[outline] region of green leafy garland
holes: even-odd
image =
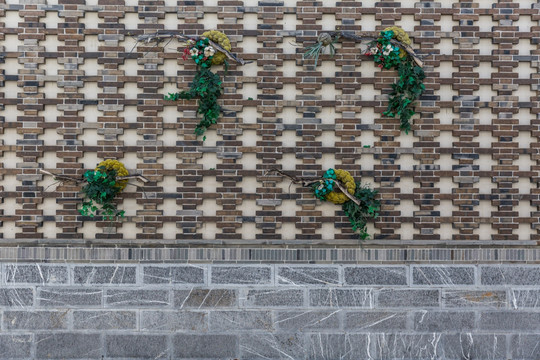
[[[356,191],[354,196],[360,201],[360,206],[352,201],[345,202],[342,206],[342,209],[348,217],[354,232],[359,231],[359,236],[361,240],[369,239],[369,235],[367,232],[367,221],[371,218],[375,219],[379,216],[380,206],[380,200],[375,199],[379,191],[371,189],[368,185],[363,185],[359,182],[356,182]]]
[[[407,133],[411,128],[410,120],[415,113],[413,104],[421,96],[425,89],[423,82],[425,74],[421,66],[421,61],[410,47],[410,39],[403,29],[396,27],[391,27],[381,32],[378,38],[370,42],[366,55],[373,56],[374,61],[381,68],[389,69],[396,68],[400,79],[392,85],[392,91],[389,95],[389,105],[383,115],[391,117],[400,117],[400,129]],[[306,48],[303,58],[314,58],[316,67],[320,53],[328,46],[332,57],[335,52],[335,43],[341,38],[357,41],[363,41],[363,38],[350,33],[337,31],[329,33],[323,33],[319,35],[317,43]]]
[[[414,62],[410,56],[403,56],[405,52],[392,42],[396,35],[393,30],[389,30],[380,32],[380,37],[371,43],[371,49],[365,54],[373,56],[375,62],[379,67],[387,69],[396,68],[400,79],[392,85],[392,91],[389,95],[389,102],[387,110],[382,114],[391,117],[399,116],[400,122],[400,128],[407,133],[411,128],[410,119],[416,113],[413,109],[413,104],[421,95],[425,89],[423,82],[425,75],[423,69]]]
[[[376,199],[378,191],[372,189],[368,186],[360,184],[362,182],[356,182],[356,188],[354,196],[359,202],[359,204],[351,200],[345,201],[342,205],[342,209],[348,217],[354,232],[358,231],[359,239],[366,240],[370,236],[367,231],[367,221],[371,218],[375,219],[379,216],[380,206],[380,201]],[[311,184],[311,188],[315,196],[322,201],[326,201],[329,194],[334,191],[340,191],[336,184],[336,170],[330,168],[325,173],[322,179]]]
[[[195,129],[194,133],[198,136],[203,135],[207,128],[216,123],[221,112],[221,108],[217,102],[217,100],[223,91],[221,86],[222,82],[218,75],[213,73],[208,67],[200,67],[188,91],[184,91],[176,93],[169,93],[165,98],[165,100],[169,100],[176,101],[180,99],[190,100],[197,97],[199,98],[198,103],[198,108],[197,113],[201,114],[203,117]]]
[[[84,178],[88,183],[83,186],[81,191],[84,195],[85,199],[83,200],[82,207],[79,211],[81,215],[93,217],[97,214],[98,208],[97,204],[101,206],[102,213],[105,218],[112,221],[117,217],[124,217],[125,211],[117,209],[116,205],[113,201],[117,194],[121,192],[123,188],[117,181],[117,171],[113,169],[107,169],[106,166],[98,166],[97,170],[89,170],[84,174]]]
[[[187,47],[184,49],[183,56],[184,61],[189,56],[194,60],[197,65],[197,72],[192,83],[189,90],[175,93],[169,93],[164,98],[164,100],[176,101],[180,99],[191,100],[198,97],[198,108],[197,113],[204,116],[196,127],[194,132],[197,136],[202,135],[211,125],[216,124],[222,109],[216,101],[223,92],[221,80],[218,75],[213,73],[210,69],[214,55],[216,54],[216,50],[210,45],[208,38],[202,38],[198,40],[188,40]],[[203,142],[206,138],[207,137],[203,137]],[[225,66],[227,69],[227,62]]]

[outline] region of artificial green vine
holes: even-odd
[[[365,185],[363,185],[359,182],[356,182],[356,189],[354,197],[361,201],[359,205],[352,201],[348,201],[342,204],[342,209],[348,217],[354,232],[358,231],[359,237],[362,241],[368,239],[370,235],[367,232],[367,221],[371,218],[375,219],[379,216],[380,206],[380,201],[376,199],[378,192]]]
[[[198,108],[197,113],[202,115],[202,119],[196,127],[194,132],[197,136],[202,135],[211,125],[216,124],[222,109],[217,102],[218,98],[223,92],[222,83],[218,75],[214,74],[209,68],[213,65],[219,65],[224,64],[226,73],[228,68],[227,56],[222,52],[216,49],[228,52],[231,48],[230,42],[226,35],[218,31],[213,30],[204,33],[202,38],[194,39],[189,39],[186,43],[182,58],[185,60],[190,56],[197,65],[197,72],[192,83],[189,90],[176,93],[170,93],[163,98],[166,100],[176,101],[180,99],[190,100],[198,97]],[[203,142],[206,138],[207,137],[203,137]]]
[[[392,84],[392,91],[389,95],[389,102],[387,110],[382,114],[391,117],[399,117],[400,121],[400,128],[407,133],[411,128],[410,119],[415,113],[413,108],[413,104],[421,95],[425,89],[423,82],[425,75],[422,67],[418,66],[404,50],[399,48],[392,40],[396,38],[402,41],[410,42],[405,32],[401,29],[393,27],[391,30],[382,31],[379,38],[371,43],[371,47],[366,54],[373,56],[375,62],[379,67],[388,69],[397,68],[399,79],[396,83]]]
[[[367,221],[370,219],[375,219],[379,216],[380,206],[380,201],[376,199],[379,192],[360,182],[355,182],[351,174],[347,170],[329,168],[323,175],[322,178],[307,178],[297,177],[287,173],[279,169],[272,169],[268,172],[275,172],[290,179],[294,184],[300,184],[311,189],[315,197],[322,201],[327,201],[335,204],[342,205],[342,209],[348,217],[352,227],[353,231],[358,233],[360,240],[367,240],[370,236],[367,231]]]
[[[203,117],[195,129],[196,136],[203,135],[207,128],[216,123],[222,109],[216,101],[223,92],[222,83],[218,75],[213,73],[209,67],[199,67],[196,75],[188,91],[184,91],[175,93],[169,93],[165,98],[165,100],[169,100],[176,101],[180,99],[190,100],[197,97],[199,98],[198,103],[198,108],[197,113],[201,114]]]
[[[310,185],[315,197],[323,201],[328,201],[337,204],[341,204],[343,210],[348,217],[354,232],[358,232],[360,240],[365,240],[370,237],[367,231],[367,220],[370,218],[377,218],[380,210],[380,202],[376,198],[378,191],[374,190],[367,186],[363,185],[359,182],[355,182],[353,177],[348,171],[330,168],[323,174],[323,178],[315,182]]]
[[[81,190],[85,197],[80,210],[81,215],[86,216],[94,217],[98,210],[97,204],[101,206],[102,213],[105,218],[112,221],[117,217],[124,217],[125,211],[116,209],[116,205],[113,201],[117,194],[123,190],[123,186],[117,181],[117,171],[113,169],[109,169],[105,166],[98,166],[97,170],[89,170],[83,175],[87,183]]]

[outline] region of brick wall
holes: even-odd
[[[383,209],[380,219],[370,227],[376,244],[529,245],[538,243],[539,170],[538,91],[540,8],[535,1],[440,1],[363,2],[227,1],[18,1],[0,0],[0,103],[0,150],[3,160],[0,169],[0,217],[2,242],[153,244],[304,244],[357,245],[344,214],[333,204],[319,204],[310,193],[275,176],[264,176],[269,168],[279,168],[302,176],[319,175],[329,167],[344,168],[381,191]],[[427,91],[418,104],[413,129],[408,135],[398,132],[399,120],[381,117],[395,72],[379,70],[354,42],[342,42],[334,59],[324,56],[319,68],[302,59],[302,46],[312,44],[319,31],[339,29],[374,34],[391,24],[401,26],[412,36],[414,47],[422,53],[433,53],[425,62]],[[197,121],[195,102],[165,103],[161,94],[187,88],[196,66],[179,58],[177,42],[137,46],[134,36],[166,29],[197,35],[214,27],[226,33],[233,43],[233,52],[254,63],[242,66],[233,64],[224,79],[223,107],[228,110],[208,132],[206,142],[192,134]],[[120,159],[131,172],[139,172],[151,180],[143,193],[130,186],[119,201],[127,216],[123,222],[96,221],[77,214],[79,188],[70,184],[53,185],[53,180],[37,172],[41,168],[78,176],[107,156]]]

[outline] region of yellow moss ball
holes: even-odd
[[[337,169],[335,169],[336,180],[340,181],[347,190],[348,194],[354,195],[356,188],[356,184],[353,177],[348,171]],[[336,186],[337,191],[333,191],[326,195],[326,200],[331,202],[335,204],[342,204],[350,200],[347,196],[340,191]]]
[[[392,26],[392,27],[385,28],[384,31],[393,31],[394,35],[393,39],[394,38],[400,42],[406,45],[411,45],[411,41],[407,33],[401,28],[396,26]],[[404,49],[400,48],[400,57],[403,58],[407,55],[407,53]]]
[[[221,32],[216,30],[211,31],[203,32],[203,36],[207,38],[220,46],[224,49],[228,51],[232,49],[229,38],[225,34]],[[220,65],[224,63],[227,58],[225,54],[221,52],[216,49],[216,53],[214,55],[212,59],[212,65]]]
[[[129,174],[123,163],[117,160],[108,159],[99,163],[94,171],[99,171],[102,166],[108,171],[112,170],[116,170],[116,176],[119,177],[128,176]],[[116,182],[116,186],[123,190],[126,186],[129,180],[120,180]]]

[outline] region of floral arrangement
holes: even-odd
[[[203,36],[217,44],[224,50],[229,51],[232,49],[230,41],[226,35],[219,31],[214,30],[208,31],[203,33]],[[227,60],[227,56],[222,52],[218,51],[212,58],[212,65],[220,65],[224,64],[226,68],[228,65]]]
[[[355,182],[353,177],[348,171],[330,168],[326,171],[321,179],[312,183],[311,186],[314,196],[323,201],[329,201],[335,204],[341,204],[343,210],[348,217],[354,232],[358,230],[361,241],[370,237],[367,231],[367,220],[370,218],[377,218],[380,210],[380,201],[375,199],[378,192],[362,185],[360,182]]]
[[[383,114],[388,117],[400,117],[400,128],[407,133],[411,128],[410,119],[416,113],[413,109],[414,101],[418,99],[425,89],[423,82],[425,76],[420,58],[416,55],[410,46],[411,41],[407,33],[401,28],[395,26],[384,29],[380,34],[378,38],[370,42],[365,54],[372,57],[377,65],[381,68],[390,69],[395,68],[399,75],[399,80],[392,85],[392,91],[390,95],[388,108]],[[305,58],[314,58],[316,67],[320,55],[326,47],[330,47],[330,56],[335,54],[335,43],[341,38],[362,42],[364,38],[345,32],[320,33],[317,43],[307,48],[303,56]]]
[[[393,40],[397,40],[401,44],[408,46],[411,42],[409,37],[403,29],[396,27],[390,27],[381,32],[379,38],[371,43],[368,51],[365,55],[372,56],[376,64],[381,68],[389,69],[396,68],[400,79],[392,85],[392,91],[390,94],[388,108],[383,114],[390,117],[400,117],[400,128],[407,133],[411,128],[410,119],[416,113],[413,109],[413,104],[421,95],[425,89],[423,82],[425,75],[424,70],[407,56],[407,52]]]
[[[87,171],[84,175],[86,182],[81,191],[84,195],[82,207],[79,211],[82,215],[94,217],[98,210],[98,205],[100,205],[103,216],[111,221],[118,217],[124,217],[124,211],[117,209],[116,205],[113,201],[116,196],[125,189],[128,179],[117,179],[129,175],[128,171],[122,163],[116,160],[109,159],[99,163],[95,169]]]
[[[225,64],[226,70],[228,66],[227,56],[216,48],[213,44],[217,44],[221,49],[227,52],[231,50],[231,45],[229,39],[224,33],[215,30],[205,32],[201,38],[187,40],[185,48],[183,52],[183,59],[187,60],[189,56],[197,65],[197,73],[188,91],[184,91],[175,93],[170,93],[163,98],[166,100],[176,101],[180,99],[190,100],[194,98],[198,98],[198,108],[197,113],[202,115],[202,119],[196,127],[194,132],[197,136],[202,135],[212,125],[217,123],[217,120],[221,112],[221,108],[217,102],[218,98],[223,93],[222,82],[218,75],[209,70],[211,66]],[[206,138],[207,137],[203,137],[203,142]]]
[[[212,59],[216,52],[214,48],[210,46],[209,42],[207,38],[204,38],[197,41],[192,39],[188,40],[187,45],[184,51],[183,59],[187,60],[188,55],[194,60],[196,64],[204,68],[209,68],[212,64]]]

